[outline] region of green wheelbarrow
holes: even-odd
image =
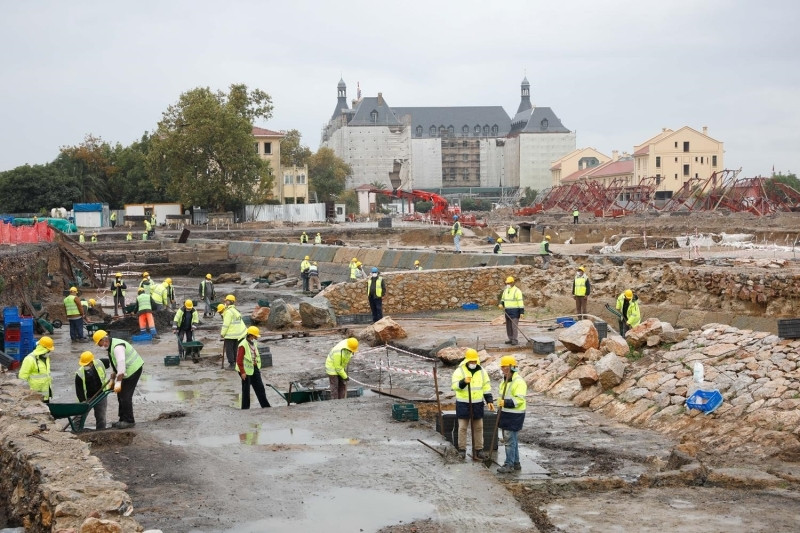
[[[183,356],[184,360],[191,357],[192,361],[196,363],[200,361],[200,352],[204,346],[203,342],[197,341],[187,341],[182,343],[181,343],[183,350]]]
[[[287,405],[306,403],[316,401],[322,401],[326,399],[324,394],[327,390],[309,389],[296,382],[291,382],[289,388],[289,392],[282,392],[272,385],[268,383],[264,385],[272,388],[279,396],[287,402]]]
[[[63,428],[65,431],[69,426],[74,433],[82,431],[89,412],[98,404],[111,394],[112,390],[105,389],[86,402],[78,403],[47,403],[49,410],[54,419],[59,419],[68,418],[68,425]]]

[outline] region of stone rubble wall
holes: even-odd
[[[597,367],[590,354],[574,354],[568,351],[556,352],[542,358],[532,355],[520,358],[520,371],[532,391],[541,392],[573,402],[576,406],[587,407],[619,422],[655,430],[681,438],[688,437],[702,445],[710,453],[742,453],[750,459],[770,456],[789,451],[800,454],[800,340],[783,339],[765,332],[742,330],[724,324],[706,324],[699,330],[689,332],[685,339],[674,344],[663,344],[644,350],[642,359],[633,363],[621,356],[616,359],[626,367],[622,381],[609,389],[601,386],[596,373],[586,371],[587,367]],[[706,381],[699,387],[705,390],[719,389],[724,399],[723,404],[710,415],[686,407],[685,400],[699,388],[693,380],[694,362],[703,363]]]
[[[59,256],[58,247],[50,243],[43,243],[32,245],[21,245],[14,248],[14,253],[8,253],[12,248],[3,246],[3,252],[0,256],[0,307],[18,305],[23,292],[33,301],[43,301],[51,294],[51,290],[48,286],[48,274],[59,273]]]
[[[134,509],[124,483],[114,481],[98,459],[91,455],[89,445],[68,432],[62,432],[66,419],[54,421],[39,394],[31,392],[13,373],[0,374],[0,493],[6,513],[11,521],[24,527],[26,532],[85,531],[80,527],[85,523],[105,522],[103,531],[142,531],[142,527],[132,518],[124,515]]]

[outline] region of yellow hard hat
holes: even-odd
[[[512,276],[508,276],[505,281],[505,283],[514,283],[515,281],[513,277]]]
[[[226,294],[225,300],[234,303],[236,302],[236,299],[234,295],[232,294],[228,294],[227,296]]]
[[[222,313],[226,310],[226,306],[223,304],[218,304],[216,311],[221,314]]]
[[[79,362],[80,366],[84,366],[88,365],[92,363],[94,359],[92,352],[88,351],[84,351],[80,356],[80,360]]]
[[[108,333],[104,330],[98,330],[93,334],[92,338],[95,344],[99,345],[100,341],[108,336]]]
[[[96,304],[96,300],[92,298],[91,297],[88,301],[88,302],[90,306],[94,306]]]
[[[585,272],[585,268],[584,266],[580,266],[579,268],[578,266],[578,270],[583,271],[581,272]]]
[[[358,348],[359,346],[359,342],[356,338],[352,337],[351,337],[347,339],[347,347],[351,352],[355,352]]]
[[[419,265],[420,263],[420,261],[419,260],[415,260],[414,263],[415,265]]]
[[[633,295],[633,291],[629,289],[624,291],[624,297],[627,299],[632,299]]]
[[[478,352],[474,349],[472,348],[468,348],[465,353],[465,360],[468,361],[473,361],[478,362],[479,360]]]
[[[139,293],[144,293],[145,291],[146,290],[142,287],[139,287],[137,291]]]
[[[188,299],[186,299],[184,305],[186,309],[193,309],[193,307],[194,305],[192,300]]]
[[[117,272],[115,275],[115,277],[122,277],[122,273],[121,272]]]
[[[80,234],[84,234],[84,231],[81,231]]]
[[[208,280],[212,279],[212,275],[209,273],[205,275],[206,279],[210,279]]]
[[[306,255],[304,259],[307,260],[311,259],[310,258],[310,256]]]
[[[551,236],[550,235],[546,235],[545,238],[547,240],[551,240]]]
[[[351,261],[352,262],[356,262],[359,260],[355,257],[353,257]]]
[[[320,235],[320,231],[319,233],[318,231],[316,235]]]
[[[78,291],[77,287],[71,287],[69,290],[70,293],[77,293]]]
[[[359,261],[357,261],[357,266],[361,266],[363,264]]]
[[[497,238],[496,242],[498,243],[502,243],[503,241],[503,239],[501,238]]]
[[[517,362],[514,356],[511,355],[501,356],[500,366],[503,367],[508,366],[512,367],[516,367],[517,366]]]
[[[172,280],[171,278],[167,278],[166,277],[165,282],[167,285],[171,285],[172,284]]]
[[[315,261],[313,262],[311,263],[316,266],[318,265],[317,261]]]
[[[258,327],[254,326],[251,326],[247,328],[247,335],[250,335],[256,337],[260,337],[260,331]]]
[[[149,277],[149,272],[143,272],[142,277],[144,278]]]
[[[48,350],[48,351],[52,351],[54,348],[54,342],[52,338],[48,336],[43,336],[37,341],[37,345],[42,347]]]

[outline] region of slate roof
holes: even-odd
[[[410,116],[411,134],[413,138],[430,138],[430,126],[435,126],[437,130],[442,126],[446,128],[453,126],[455,136],[461,136],[463,127],[468,126],[469,135],[473,137],[475,126],[480,126],[482,131],[484,126],[491,128],[496,125],[498,129],[497,136],[506,136],[510,130],[510,120],[508,115],[501,106],[464,106],[462,107],[401,107],[393,108],[395,116],[402,121],[405,115]],[[417,136],[417,126],[422,126],[422,136]]]
[[[527,133],[570,133],[570,131],[562,124],[560,120],[555,114],[550,107],[535,107],[525,127],[521,131]]]
[[[378,97],[364,97],[358,104],[355,110],[353,117],[348,124],[350,126],[398,126],[402,124],[393,111],[383,98],[380,105]],[[376,119],[371,118],[374,110],[378,113]]]

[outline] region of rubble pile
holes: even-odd
[[[620,422],[657,430],[678,437],[689,435],[708,450],[739,453],[757,450],[764,458],[789,449],[800,449],[800,340],[783,339],[765,332],[742,330],[723,324],[707,324],[697,331],[675,330],[669,324],[650,319],[627,333],[629,352],[621,357],[621,337],[611,335],[597,349],[591,347],[582,352],[560,351],[539,359],[526,356],[520,364],[520,371],[532,390],[572,401],[576,405],[590,408]],[[698,389],[720,391],[724,399],[720,407],[708,415],[686,407],[685,401]],[[705,381],[697,384],[693,378],[693,369],[697,361],[704,366]]]

